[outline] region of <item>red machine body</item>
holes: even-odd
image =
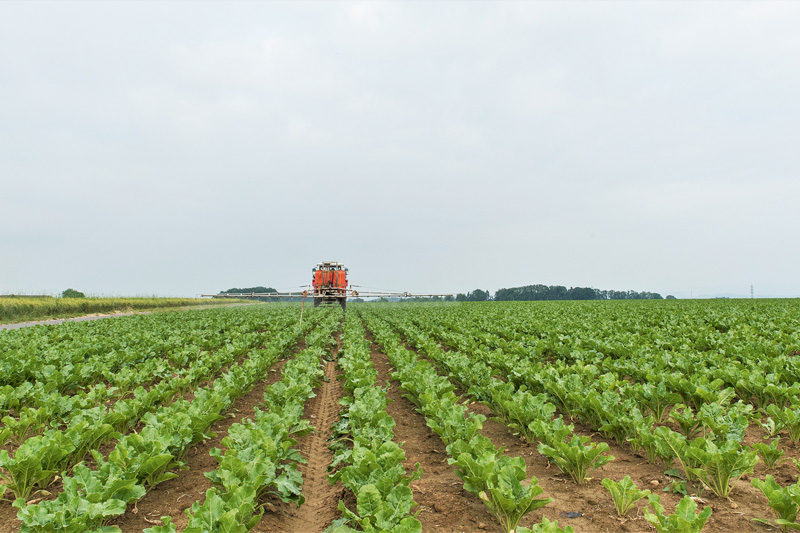
[[[324,262],[317,264],[313,270],[312,286],[315,308],[324,303],[339,303],[344,310],[346,304],[348,283],[347,278],[348,271],[342,264],[335,262]]]

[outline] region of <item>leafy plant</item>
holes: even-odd
[[[650,512],[646,507],[644,510],[644,516],[647,521],[653,525],[658,533],[696,533],[701,531],[712,512],[711,507],[705,507],[702,512],[697,513],[697,504],[691,497],[684,497],[678,504],[674,513],[670,515],[666,515],[663,507],[660,503],[660,496],[652,494],[648,497],[648,501],[654,512]]]
[[[464,482],[465,489],[478,495],[503,526],[505,531],[513,532],[523,516],[552,502],[552,498],[542,499],[537,498],[543,491],[538,484],[538,479],[532,476],[527,488],[522,483],[527,477],[524,459],[520,457],[512,458],[499,453],[487,438],[477,435],[471,443],[457,442],[450,446],[449,453],[454,457],[450,461],[458,466],[457,474]]]
[[[751,472],[758,461],[757,452],[734,441],[726,441],[718,447],[713,441],[702,439],[697,439],[701,445],[688,447],[687,456],[694,459],[700,466],[687,468],[691,473],[699,479],[702,483],[719,497],[727,497],[732,489],[733,483],[746,474]]]
[[[768,470],[771,470],[777,466],[785,454],[784,450],[777,448],[781,437],[777,437],[768,445],[764,443],[756,443],[751,447],[757,451],[759,457],[761,458]]]
[[[680,401],[680,395],[668,389],[665,382],[661,381],[656,385],[649,383],[640,384],[634,391],[635,399],[642,409],[647,408],[651,410],[657,422],[662,422],[665,412],[670,406]]]
[[[669,418],[678,424],[681,432],[687,439],[691,440],[699,430],[700,425],[700,421],[696,419],[690,407],[682,404],[677,404],[671,409]]]
[[[614,460],[614,456],[602,454],[610,449],[607,443],[593,443],[589,437],[573,435],[570,441],[554,441],[551,446],[540,442],[538,448],[539,452],[557,465],[561,471],[569,475],[575,483],[581,485],[588,481],[588,474],[600,467]]]
[[[550,521],[547,517],[543,517],[541,523],[535,524],[530,528],[524,527],[519,527],[516,529],[516,533],[575,533],[573,527],[568,525],[566,527],[562,528],[558,526],[558,521]]]
[[[5,488],[11,490],[17,499],[27,499],[36,487],[43,488],[63,466],[64,462],[74,450],[74,444],[61,433],[53,435],[46,435],[30,438],[23,443],[16,451],[12,459],[7,450],[0,450],[0,476],[4,481]]]
[[[191,508],[186,512],[190,514],[189,523],[182,533],[206,533],[210,532],[245,533],[249,531],[260,521],[263,511],[255,513],[255,489],[249,485],[235,487],[231,490],[221,493],[215,488],[209,489],[206,493],[206,498],[202,505],[198,502],[194,502]]]
[[[762,492],[768,500],[768,504],[777,517],[774,524],[778,526],[782,531],[786,531],[790,529],[800,530],[800,523],[797,522],[798,509],[800,508],[800,486],[796,485],[792,485],[785,488],[780,487],[771,475],[767,475],[764,481],[757,479],[752,480],[751,484]],[[752,519],[755,521],[769,525],[774,525],[766,519]]]
[[[776,419],[777,423],[782,424],[788,431],[791,442],[795,444],[800,443],[800,410],[795,405],[781,409],[776,404],[771,404],[767,406],[767,412],[772,418]]]
[[[669,485],[665,487],[662,491],[665,492],[671,492],[676,494],[680,494],[684,496],[688,496],[687,484],[686,480],[680,479],[671,479]]]
[[[759,420],[759,424],[766,433],[768,435],[764,438],[772,438],[778,435],[778,434],[785,426],[783,422],[779,418],[777,422],[772,416],[768,416],[763,422]],[[771,404],[771,405],[767,407],[772,407],[775,405]]]
[[[81,463],[75,467],[73,476],[64,476],[64,490],[48,505],[27,505],[24,498],[17,498],[13,504],[18,510],[18,517],[23,523],[22,531],[66,531],[71,532],[94,531],[102,526],[111,518],[124,512],[128,503],[138,500],[145,494],[145,488],[134,480],[107,463],[97,471],[93,471]],[[107,528],[103,531],[112,531],[116,529]]]
[[[365,484],[358,489],[356,511],[354,512],[347,508],[343,501],[339,501],[338,508],[342,513],[344,519],[358,525],[364,532],[398,531],[412,533],[420,533],[422,530],[420,522],[413,516],[408,515],[414,503],[411,491],[407,486],[394,486],[384,497],[374,484]],[[343,525],[333,528],[334,532],[357,531],[348,527],[344,529]]]
[[[620,482],[616,482],[608,478],[602,479],[602,484],[610,493],[614,502],[618,516],[623,517],[627,514],[636,502],[650,494],[650,490],[639,490],[629,476],[625,476]]]
[[[709,402],[703,405],[697,415],[704,429],[706,438],[713,435],[716,439],[734,440],[740,442],[744,439],[744,435],[753,412],[753,407],[740,401],[730,406],[726,407],[717,402]]]
[[[654,429],[652,425],[645,423],[638,423],[635,427],[635,436],[628,438],[634,450],[640,449],[645,451],[648,461],[654,464],[659,461],[666,467],[670,466],[675,457],[675,453],[664,436],[671,431],[668,427],[659,426]]]

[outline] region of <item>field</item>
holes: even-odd
[[[0,332],[0,472],[6,496],[0,503],[0,531],[257,532],[441,531],[445,532],[610,531],[664,531],[767,531],[796,525],[800,491],[796,461],[800,460],[800,302],[793,300],[668,301],[409,304],[350,304],[345,316],[339,307],[305,309],[301,328],[298,304],[275,304],[154,314]],[[625,516],[617,515],[625,497],[632,502]]]
[[[229,305],[233,301],[227,301],[212,299],[187,298],[57,298],[44,296],[38,297],[28,297],[0,296],[0,324],[49,319],[54,318],[65,318],[97,313],[129,312],[134,311],[195,306]]]

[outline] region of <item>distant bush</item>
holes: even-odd
[[[69,288],[67,289],[61,293],[62,298],[84,298],[86,297],[84,293],[73,289]]]

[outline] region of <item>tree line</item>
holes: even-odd
[[[661,294],[653,292],[639,292],[631,290],[626,291],[608,290],[603,290],[585,287],[573,287],[569,288],[559,285],[549,285],[538,284],[519,287],[498,289],[493,296],[487,291],[479,289],[463,294],[456,295],[456,301],[536,301],[559,300],[628,300],[651,299],[664,299]]]
[[[257,287],[237,288],[232,288],[224,291],[220,291],[220,294],[236,294],[241,293],[245,294],[252,293],[277,293],[278,291],[272,287],[256,286]],[[260,297],[252,297],[246,296],[242,299],[250,299],[265,302],[269,301],[298,302],[303,300],[302,296],[292,297],[279,297],[281,298],[264,296]]]
[[[532,301],[565,300],[623,300],[664,299],[661,294],[647,291],[639,292],[631,290],[626,291],[604,290],[585,287],[574,287],[568,288],[564,286],[536,284],[520,287],[498,289],[493,296],[488,290],[478,289],[465,293],[459,293],[455,296],[433,297],[419,297],[406,299],[402,301],[456,301],[463,302],[486,301]],[[236,293],[277,293],[275,288],[259,286],[246,288],[233,288],[220,292],[229,294]],[[280,298],[281,301],[302,301],[300,296],[290,298]],[[261,301],[277,301],[275,297],[256,297]],[[675,298],[668,294],[667,299]],[[360,301],[360,299],[353,299],[350,301]]]

